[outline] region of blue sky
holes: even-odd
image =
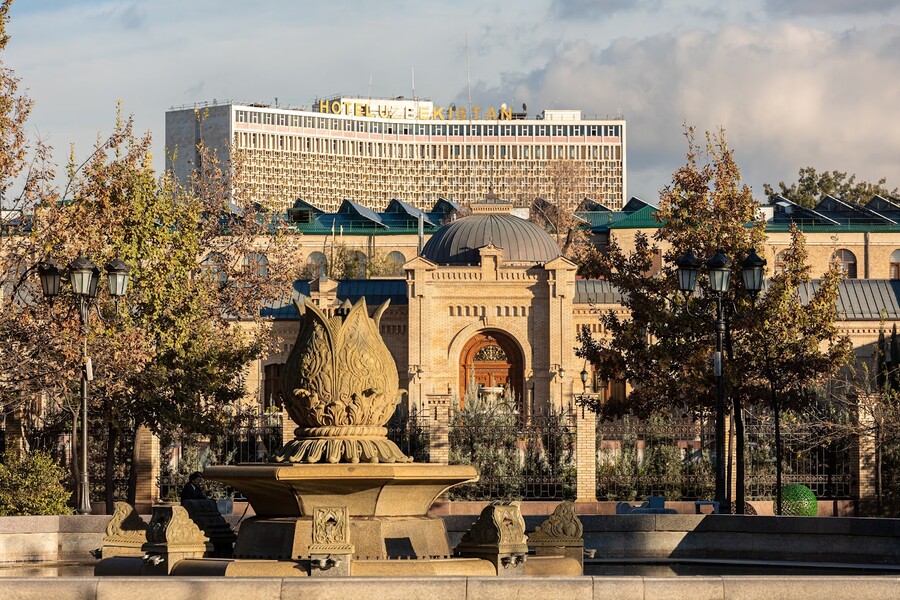
[[[54,145],[57,163],[63,165],[72,143],[77,157],[87,157],[95,140],[113,125],[117,100],[135,117],[138,128],[152,130],[156,166],[162,167],[165,110],[172,106],[207,100],[251,100],[303,107],[322,95],[369,93],[378,96],[410,95],[414,68],[416,94],[444,104],[466,102],[466,39],[474,105],[527,104],[532,115],[544,108],[579,108],[592,115],[624,114],[628,122],[628,192],[652,201],[684,158],[683,122],[705,129],[724,127],[747,181],[760,196],[763,182],[792,181],[801,166],[851,171],[868,180],[886,176],[891,187],[900,185],[900,0],[552,0],[424,2],[335,0],[331,2],[204,0],[103,1],[19,0],[13,5],[5,63],[21,77],[36,105],[29,123],[30,132]]]

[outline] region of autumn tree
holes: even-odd
[[[589,262],[594,246],[590,242],[590,230],[586,221],[577,214],[584,208],[587,170],[583,163],[570,158],[557,158],[550,162],[547,168],[550,195],[546,198],[536,198],[530,203],[529,220],[545,229],[554,239],[559,247],[561,254],[579,264]]]
[[[655,413],[680,413],[687,409],[707,411],[715,404],[716,393],[710,360],[715,344],[715,305],[708,278],[699,279],[699,292],[688,298],[679,294],[674,261],[689,251],[706,259],[721,251],[732,259],[731,293],[726,302],[735,310],[726,310],[726,334],[724,360],[725,387],[731,402],[735,427],[737,479],[736,510],[743,510],[743,406],[765,402],[759,393],[760,380],[753,369],[754,353],[760,351],[759,339],[747,340],[748,332],[763,330],[762,311],[754,306],[751,295],[745,292],[741,272],[741,260],[765,243],[765,222],[758,218],[759,208],[749,188],[741,183],[740,172],[722,131],[707,136],[704,145],[696,143],[693,129],[687,129],[688,148],[686,164],[674,173],[672,183],[661,192],[658,217],[662,224],[652,237],[638,233],[633,249],[622,249],[614,240],[589,268],[623,291],[624,314],[611,311],[599,317],[610,337],[596,340],[586,328],[580,333],[578,354],[591,362],[604,378],[630,381],[632,390],[623,404],[592,405],[604,418],[630,412],[645,417]],[[835,316],[822,308],[828,302],[816,303],[814,312],[825,329]],[[803,364],[819,376],[832,367],[811,359]],[[664,265],[659,275],[652,275],[653,258],[663,248]]]
[[[820,173],[813,167],[804,167],[799,170],[797,180],[789,185],[782,181],[778,183],[778,190],[768,183],[764,184],[764,193],[770,197],[777,193],[789,200],[806,207],[813,207],[818,203],[822,196],[831,195],[853,203],[864,204],[870,200],[875,194],[886,198],[900,196],[900,190],[896,186],[892,189],[888,188],[886,178],[881,178],[875,183],[864,181],[857,181],[856,175],[838,171],[824,171]]]
[[[120,116],[110,137],[99,145],[83,168],[72,168],[67,198],[37,208],[30,243],[38,257],[65,265],[80,254],[100,265],[118,257],[131,267],[131,286],[118,311],[107,295],[98,298],[99,314],[92,315],[87,340],[96,378],[92,385],[91,426],[106,443],[107,503],[111,503],[116,444],[133,440],[136,429],[146,426],[156,433],[175,428],[198,432],[214,432],[223,427],[230,412],[227,408],[244,395],[244,373],[247,362],[262,355],[271,344],[270,327],[259,317],[264,302],[281,296],[290,287],[285,246],[281,244],[277,216],[250,202],[231,176],[241,165],[221,165],[216,156],[201,145],[202,166],[186,187],[179,187],[168,175],[158,176],[151,167],[150,135],[135,136],[131,119]],[[60,298],[52,308],[42,302],[29,308],[51,328],[77,327],[69,298]],[[129,500],[133,501],[137,471],[130,469]],[[38,296],[36,277],[27,281],[32,298]],[[74,365],[78,354],[68,352]]]

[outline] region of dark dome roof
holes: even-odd
[[[560,256],[558,246],[550,235],[540,227],[526,220],[507,214],[476,214],[457,220],[437,230],[423,248],[422,256],[437,264],[480,264],[479,248],[492,244],[503,250],[503,261],[508,262],[545,263]]]

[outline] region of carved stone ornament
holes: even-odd
[[[275,458],[276,462],[310,463],[411,462],[393,442],[387,439],[384,424],[388,421],[401,397],[396,365],[379,332],[380,320],[389,303],[382,304],[371,319],[364,299],[349,307],[339,309],[334,317],[328,317],[310,300],[306,298],[305,305],[294,302],[302,317],[301,329],[284,369],[283,388],[286,409],[293,421],[299,425],[295,432],[295,439],[286,444]]]
[[[349,541],[349,511],[347,506],[340,507],[316,507],[313,514],[312,543],[309,548],[310,555],[327,554],[353,554],[354,548]]]
[[[528,536],[529,543],[533,544],[545,542],[561,543],[566,542],[572,543],[576,542],[583,543],[583,525],[576,515],[574,502],[564,501],[559,504],[551,516],[539,526],[533,533]]]
[[[203,545],[207,543],[208,539],[190,517],[186,509],[181,506],[173,505],[158,505],[153,507],[153,514],[147,530],[147,543],[151,545],[164,545],[170,549],[174,547]]]
[[[115,502],[113,514],[107,525],[103,544],[129,542],[135,544],[141,544],[147,541],[147,525],[141,518],[133,506],[125,502]]]
[[[485,508],[473,526],[465,533],[456,549],[458,553],[462,551],[482,551],[489,550],[502,554],[524,554],[528,552],[527,543],[528,539],[525,534],[525,523],[520,510],[520,502],[495,502]]]

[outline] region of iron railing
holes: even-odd
[[[449,433],[450,463],[471,464],[479,470],[480,478],[477,483],[454,487],[450,492],[451,499],[468,500],[518,499],[531,500],[551,500],[574,499],[576,488],[575,447],[576,443],[576,429],[572,412],[533,416],[523,421],[516,414],[504,415],[502,410],[476,416],[462,411],[451,419]]]

